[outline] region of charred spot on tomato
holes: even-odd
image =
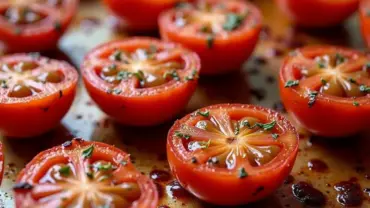
[[[46,16],[45,15],[32,10],[32,9],[26,6],[19,6],[15,7],[10,7],[2,13],[2,17],[3,15],[10,23],[19,25],[36,23],[46,18]]]
[[[20,191],[31,190],[33,189],[33,185],[30,184],[26,182],[20,182],[22,183],[18,183],[13,186],[13,190],[16,191]]]

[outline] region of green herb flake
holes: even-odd
[[[89,158],[91,157],[94,150],[94,146],[92,144],[91,146],[87,148],[84,150],[83,149],[82,156],[84,159]]]
[[[64,176],[69,176],[70,172],[70,168],[67,164],[66,166],[64,166],[59,169],[59,173]]]
[[[274,133],[271,135],[273,139],[277,139],[279,136],[279,134]]]
[[[197,159],[194,157],[191,158],[191,163],[196,164],[197,163]]]
[[[341,54],[337,53],[335,55],[336,65],[339,65],[345,62],[346,58]]]
[[[60,32],[62,32],[62,26],[60,22],[58,21],[57,20],[54,24],[54,27],[55,31]]]
[[[327,81],[324,79],[322,78],[320,79],[322,84],[325,85],[327,84]]]
[[[366,93],[370,93],[370,87],[369,87],[365,85],[361,85],[359,88],[361,92]]]
[[[188,140],[192,137],[190,135],[181,133],[177,131],[178,132],[175,132],[174,136],[179,137],[179,138]]]
[[[215,40],[214,35],[208,35],[206,39],[207,48],[210,49],[212,49],[214,45],[214,38]]]
[[[1,80],[0,83],[0,87],[4,89],[7,89],[8,88],[7,81],[5,80]]]
[[[119,163],[123,166],[126,166],[128,164],[127,161],[123,160]]]
[[[326,66],[324,62],[320,61],[317,63],[318,68],[323,69],[321,68],[325,68],[325,66]]]
[[[206,111],[197,111],[197,113],[195,114],[205,117],[209,117],[210,113],[207,109]]]
[[[349,82],[355,84],[357,83],[356,80],[351,77],[350,79],[349,77]]]
[[[243,23],[244,19],[244,17],[235,13],[230,13],[226,15],[226,21],[223,25],[223,29],[227,31],[232,31],[236,29]]]
[[[255,126],[257,126],[261,128],[266,131],[270,130],[274,128],[276,124],[276,121],[272,121],[272,122],[264,124],[258,123],[255,124]]]
[[[122,93],[122,90],[117,88],[113,90],[113,94],[118,95]]]
[[[318,92],[316,91],[313,91],[309,92],[309,96],[308,94],[309,98],[308,105],[310,109],[314,104],[315,104],[317,95],[318,95]]]
[[[115,61],[121,61],[122,60],[121,55],[122,55],[122,51],[118,50],[115,50],[113,54],[111,55],[111,59]]]
[[[245,168],[240,168],[239,170],[238,177],[241,179],[248,177],[248,173],[246,172]]]
[[[106,163],[108,164],[99,164],[95,166],[98,170],[99,171],[108,171],[113,169],[112,164],[110,163]]]
[[[93,179],[94,178],[93,173],[89,172],[87,172],[86,175],[89,179]]]
[[[157,46],[156,46],[152,44],[149,46],[149,53],[157,53],[158,51],[158,50]]]
[[[360,105],[357,101],[353,101],[353,105],[357,107]]]
[[[169,77],[177,81],[181,80],[180,79],[180,78],[176,70],[170,70],[172,71],[167,71],[163,74],[163,78],[166,79]]]
[[[201,149],[206,149],[210,146],[211,142],[211,140],[206,141],[208,142],[198,142],[199,145]]]
[[[285,83],[285,88],[291,87],[299,85],[299,80],[290,80]]]
[[[197,72],[198,71],[194,69],[191,74],[185,77],[185,80],[188,81],[192,81],[198,78]]]
[[[202,25],[200,29],[201,32],[204,33],[209,33],[211,31],[209,26],[207,25]]]
[[[121,80],[125,80],[131,77],[132,75],[132,73],[127,71],[121,71],[119,72],[118,72],[116,76],[116,80],[121,81]]]

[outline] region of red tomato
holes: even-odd
[[[171,170],[182,186],[197,197],[210,203],[221,205],[233,205],[244,204],[261,199],[271,194],[281,185],[292,169],[298,151],[298,136],[296,131],[289,121],[274,111],[257,106],[236,104],[225,104],[206,107],[188,115],[175,123],[169,132],[167,142],[167,155]]]
[[[341,23],[356,11],[358,7],[359,0],[275,0],[281,10],[285,14],[295,23],[301,26],[308,27],[323,27],[334,26]]]
[[[296,50],[292,55],[286,58],[280,70],[280,93],[285,106],[300,123],[310,131],[321,136],[334,137],[339,137],[351,135],[367,128],[370,118],[370,76],[369,72],[370,66],[370,59],[363,54],[357,51],[349,49],[330,46],[312,46]]]
[[[362,0],[360,3],[360,8],[359,12],[360,14],[360,18],[362,34],[368,47],[370,47],[370,0]]]
[[[16,54],[14,55],[4,56],[0,58],[0,119],[0,130],[4,135],[12,137],[30,137],[39,135],[48,131],[57,125],[69,109],[75,96],[78,77],[76,70],[66,62],[54,60],[39,56],[38,54]]]
[[[89,53],[86,57],[82,67],[83,78],[87,89],[90,95],[103,111],[120,122],[129,125],[146,126],[159,124],[172,118],[185,107],[195,90],[197,85],[198,74],[200,67],[200,60],[196,54],[175,44],[164,42],[151,38],[130,38],[120,41],[111,42],[98,47]]]
[[[157,19],[160,13],[175,6],[178,3],[186,1],[187,0],[103,0],[103,1],[115,15],[123,19],[127,25],[129,29],[141,31],[146,30],[153,30],[157,29]]]
[[[3,0],[0,3],[0,40],[4,42],[9,52],[26,52],[46,50],[55,48],[59,39],[65,31],[71,22],[76,12],[78,4],[78,0],[19,0],[15,1],[9,0]]]
[[[117,207],[124,208],[156,208],[158,201],[158,195],[156,187],[152,181],[135,169],[129,158],[128,154],[117,148],[100,142],[91,142],[80,139],[73,139],[72,141],[68,141],[61,145],[39,153],[19,174],[14,187],[16,206],[17,208],[36,207]]]
[[[173,9],[163,13],[159,19],[160,34],[163,39],[180,43],[198,53],[202,62],[201,74],[220,74],[228,72],[232,70],[238,70],[253,51],[258,40],[261,27],[261,13],[256,7],[246,1],[234,0],[225,1],[221,0],[202,0],[194,4],[183,8]]]

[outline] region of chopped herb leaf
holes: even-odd
[[[327,82],[325,79],[321,78],[321,82],[324,86],[325,84],[326,86]]]
[[[361,85],[360,87],[360,91],[366,93],[370,93],[370,87],[369,87],[365,85]]]
[[[326,68],[324,67],[326,66],[324,62],[321,61],[320,60],[317,64],[318,67],[322,69],[322,68]]]
[[[122,90],[117,88],[118,89],[114,89],[113,91],[113,95],[114,94],[118,95],[122,93]]]
[[[149,46],[149,52],[152,53],[157,53],[158,50],[156,46],[152,44]]]
[[[243,23],[244,19],[244,17],[235,13],[230,13],[226,15],[226,21],[223,25],[223,29],[227,31],[232,31],[236,29]]]
[[[89,158],[91,157],[94,149],[94,147],[92,144],[91,146],[84,150],[83,149],[82,155],[84,159]]]
[[[62,27],[60,22],[58,21],[57,20],[54,24],[54,28],[57,32],[61,32],[62,31]]]
[[[122,166],[126,166],[127,165],[127,161],[123,161],[125,160],[121,161],[120,163]]]
[[[190,81],[194,80],[198,78],[197,72],[198,71],[194,69],[191,74],[191,75],[186,76],[185,79],[186,81]]]
[[[338,53],[336,53],[335,57],[336,61],[336,65],[339,65],[345,62],[345,57],[342,55]]]
[[[359,106],[359,103],[357,101],[353,101],[353,105],[357,107]]]
[[[351,77],[350,79],[349,77],[349,81],[354,84],[358,83],[356,81],[356,80]]]
[[[8,87],[6,80],[1,80],[0,83],[0,87],[4,89],[7,89]]]
[[[193,164],[197,163],[197,159],[194,157],[191,158],[191,163],[193,163]]]
[[[254,124],[257,126],[261,128],[266,131],[273,129],[276,123],[276,121],[272,121],[272,122],[264,124],[258,123]]]
[[[316,102],[316,98],[318,94],[318,92],[316,91],[312,91],[310,92],[309,93],[309,99],[308,106],[311,108],[314,104]]]
[[[248,174],[244,168],[240,168],[239,171],[239,177],[240,179],[248,177]]]
[[[192,137],[190,135],[181,133],[177,131],[178,132],[175,132],[174,136],[184,139],[188,140],[189,139]]]
[[[92,173],[91,172],[87,172],[86,175],[88,178],[93,179],[94,178]]]
[[[200,29],[201,32],[206,33],[210,32],[210,27],[207,25],[202,25]]]
[[[108,164],[99,164],[95,166],[99,171],[107,171],[112,170],[112,164],[110,163],[106,163]]]
[[[211,140],[206,141],[208,142],[198,142],[199,145],[201,149],[206,149],[210,146],[211,142]]]
[[[291,87],[299,85],[299,80],[290,80],[285,83],[285,88]]]
[[[64,166],[59,169],[59,173],[64,176],[68,176],[70,173],[70,168],[67,164],[66,166]]]
[[[121,61],[122,60],[121,55],[122,55],[122,51],[118,50],[115,50],[113,54],[111,55],[111,59],[115,61]]]
[[[139,70],[136,72],[132,74],[135,75],[139,80],[140,81],[144,81],[145,76],[143,71]]]
[[[200,115],[204,117],[209,117],[210,113],[207,109],[206,111],[201,112],[203,111],[197,111],[197,113],[195,114]]]
[[[116,80],[120,80],[119,81],[128,79],[129,78],[132,76],[132,73],[127,71],[120,71],[116,76]]]
[[[279,136],[279,134],[273,133],[272,135],[273,139],[277,139]]]
[[[207,48],[209,49],[213,48],[214,42],[214,36],[212,35],[208,35],[206,39]]]
[[[101,182],[106,180],[112,176],[113,175],[104,175],[100,177],[99,176],[98,182]]]
[[[164,79],[167,79],[169,77],[173,78],[174,80],[179,81],[180,79],[180,78],[176,70],[172,70],[170,71],[166,71],[163,76]]]

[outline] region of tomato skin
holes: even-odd
[[[147,0],[103,0],[103,1],[115,15],[124,20],[127,24],[129,29],[139,31],[152,30],[156,30],[158,26],[157,19],[160,13],[175,6],[176,3],[181,2],[178,0],[161,0],[157,1]]]
[[[288,16],[291,21],[298,25],[305,27],[323,27],[334,26],[342,22],[356,11],[358,7],[359,0],[344,0],[340,1],[322,0],[275,0],[275,1],[282,12]]]
[[[196,52],[200,56],[202,67],[201,74],[208,75],[224,74],[232,71],[239,70],[242,65],[250,56],[253,52],[256,45],[259,39],[259,34],[262,27],[261,23],[262,19],[262,16],[259,10],[254,6],[249,3],[245,2],[255,17],[256,21],[253,29],[249,29],[232,32],[231,33],[228,38],[224,39],[215,38],[212,49],[208,48],[206,43],[207,41],[205,37],[194,34],[189,35],[181,34],[173,23],[172,18],[176,11],[175,9],[169,10],[161,14],[159,18],[159,26],[162,39],[179,43]],[[215,1],[207,1],[212,2],[219,2],[219,0]]]
[[[64,67],[62,70],[65,75],[65,77],[69,79],[65,86],[55,93],[39,98],[18,98],[17,101],[12,101],[8,102],[4,94],[1,95],[0,110],[0,117],[6,119],[0,119],[0,125],[1,133],[8,137],[15,138],[24,138],[37,136],[47,132],[58,125],[60,121],[69,110],[73,102],[76,92],[78,77],[77,71],[72,66],[65,62],[52,60],[53,62],[57,62]],[[5,59],[22,60],[28,60],[29,56],[25,54],[17,54],[15,55],[7,56],[0,58],[0,62]],[[45,59],[43,57],[39,60]]]
[[[67,2],[68,6],[66,10],[67,12],[63,13],[64,17],[58,21],[58,29],[56,29],[56,22],[52,22],[48,21],[44,23],[21,27],[24,31],[19,34],[13,30],[15,28],[8,27],[6,22],[0,21],[0,40],[5,44],[6,52],[12,53],[27,52],[44,51],[54,49],[56,48],[59,40],[65,32],[72,21],[74,16],[77,11],[79,0],[63,0]],[[2,11],[9,6],[8,3],[0,4],[0,11]],[[49,9],[43,9],[48,12],[49,12]],[[19,25],[14,27],[19,29]]]
[[[187,190],[198,198],[212,204],[227,206],[239,205],[257,201],[271,194],[280,186],[291,171],[297,155],[298,149],[298,136],[293,126],[286,120],[282,117],[278,116],[287,130],[292,132],[296,140],[293,150],[286,160],[282,164],[266,173],[249,175],[245,178],[241,179],[231,171],[222,171],[209,168],[203,166],[199,168],[197,165],[183,159],[187,153],[179,152],[181,144],[170,140],[174,140],[173,136],[178,128],[194,114],[190,114],[175,123],[168,133],[167,144],[167,158],[172,172],[182,186]],[[207,109],[227,108],[232,107],[238,108],[238,107],[260,110],[274,114],[271,110],[264,109],[260,107],[237,104],[220,104],[200,109],[203,112]],[[259,114],[256,111],[255,115]]]
[[[156,187],[154,183],[148,178],[137,171],[133,165],[129,160],[129,155],[121,150],[111,145],[106,144],[101,142],[93,142],[89,141],[81,140],[81,138],[76,138],[71,141],[72,145],[78,144],[82,147],[88,147],[93,144],[95,148],[102,149],[99,155],[100,158],[114,160],[114,158],[127,158],[127,165],[132,171],[137,172],[138,178],[137,180],[142,191],[145,191],[138,200],[133,203],[129,208],[156,208],[158,204],[158,195]],[[63,149],[62,145],[60,145],[44,151],[35,156],[18,175],[16,181],[17,185],[19,183],[26,182],[32,184],[40,178],[47,170],[47,168],[58,162],[65,160],[65,155],[55,155],[56,153],[60,153]],[[15,190],[15,203],[17,208],[24,208],[25,203],[29,207],[42,207],[32,196],[30,190]],[[110,155],[112,154],[108,152],[115,152],[115,155]]]
[[[2,143],[0,141],[0,186],[3,178],[4,170],[4,150],[3,150],[4,148]]]
[[[370,48],[370,19],[368,13],[368,8],[370,8],[370,1],[366,0],[362,0],[361,2],[360,0],[360,7],[359,11],[360,17],[361,29],[362,35],[368,48],[369,46]]]
[[[119,96],[111,94],[107,94],[106,90],[102,88],[102,84],[94,80],[87,67],[83,67],[82,72],[84,82],[89,94],[93,100],[97,103],[101,110],[121,123],[126,125],[139,126],[151,126],[160,124],[171,119],[182,110],[187,104],[195,91],[198,82],[197,79],[190,81],[179,83],[165,89],[155,90],[148,90],[153,92],[153,94],[140,96]],[[168,44],[152,38],[133,38],[126,43],[133,45],[147,46],[151,42],[159,44]],[[198,57],[195,53],[192,53],[187,56],[186,60],[192,68],[198,72],[200,68],[200,61]],[[109,47],[116,44],[121,45],[120,41],[105,44],[98,47],[89,53],[92,54],[96,51],[100,50],[100,48]],[[90,55],[86,55],[85,62],[86,62],[91,58]]]
[[[303,95],[297,90],[293,88],[286,88],[285,83],[287,82],[286,75],[286,66],[289,60],[287,57],[280,68],[279,79],[280,94],[284,105],[288,112],[290,112],[294,119],[309,131],[320,136],[327,137],[343,137],[352,135],[360,132],[368,127],[370,112],[370,104],[369,95],[364,96],[357,99],[359,106],[355,106],[352,99],[347,99],[339,97],[329,96],[324,96],[320,93],[317,97],[315,103],[311,108],[308,106],[309,98]],[[325,47],[317,46],[318,47],[312,46],[312,48],[325,51]],[[352,53],[361,53],[352,50]],[[337,49],[346,50],[340,48]]]

